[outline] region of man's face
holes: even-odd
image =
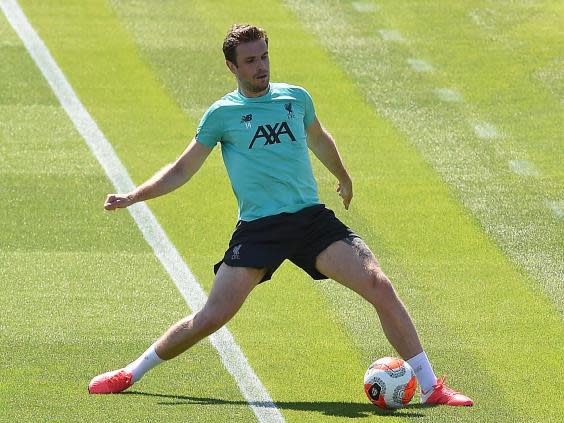
[[[240,88],[242,89],[244,94],[257,94],[267,90],[269,83],[269,66],[268,47],[264,39],[260,39],[255,41],[240,44],[236,48],[236,65],[228,61],[227,64],[233,74],[235,74],[238,80]]]

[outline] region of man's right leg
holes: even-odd
[[[125,368],[103,374],[96,377],[89,384],[89,393],[117,393],[126,389],[142,377],[145,372],[155,366],[146,364],[147,360],[153,360],[153,364],[176,357],[204,338],[215,332],[228,322],[238,311],[251,291],[260,282],[267,269],[236,267],[231,267],[223,263],[216,274],[212,289],[205,305],[200,311],[181,320],[173,325],[138,359]]]
[[[177,356],[204,338],[215,332],[228,322],[238,311],[251,291],[263,277],[265,269],[237,267],[231,267],[223,263],[219,269],[208,299],[204,307],[198,312],[179,321],[170,327],[154,344],[156,353],[161,359],[168,360]]]

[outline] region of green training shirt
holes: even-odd
[[[248,221],[285,212],[292,213],[319,203],[317,187],[313,174],[308,152],[306,128],[314,121],[315,113],[311,95],[303,88],[282,83],[271,83],[267,93],[259,97],[245,97],[237,90],[229,93],[213,104],[202,117],[195,137],[197,141],[211,147],[220,142],[224,162],[237,200],[240,220]]]

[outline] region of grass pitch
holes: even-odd
[[[229,327],[287,421],[399,420],[444,421],[559,421],[564,412],[557,381],[562,379],[563,334],[561,307],[562,220],[547,206],[562,200],[562,175],[558,159],[562,114],[559,86],[558,3],[513,2],[504,9],[485,1],[438,8],[430,2],[405,4],[325,1],[247,2],[21,1],[27,15],[136,182],[141,182],[183,151],[207,105],[234,87],[219,48],[227,27],[234,22],[255,22],[270,31],[272,79],[304,85],[313,94],[319,118],[335,136],[355,183],[353,209],[342,211],[330,175],[316,162],[321,198],[373,248],[413,315],[437,373],[449,372],[451,384],[475,398],[476,406],[470,409],[408,407],[395,413],[383,413],[368,404],[362,391],[362,374],[374,358],[392,353],[369,306],[331,281],[315,283],[289,265],[282,266],[274,280],[258,288]],[[2,297],[0,391],[1,419],[50,421],[252,421],[254,416],[207,340],[177,360],[157,368],[126,395],[90,397],[85,390],[92,375],[124,364],[137,356],[167,325],[189,312],[127,213],[102,213],[103,197],[113,190],[6,21],[0,18],[0,160],[2,177],[0,211],[0,274]],[[211,264],[223,253],[236,219],[236,206],[217,150],[199,173],[184,189],[149,204],[205,289],[211,288]],[[513,158],[534,164],[539,176],[516,176],[507,165]],[[474,129],[478,123],[491,123],[503,137],[485,142]],[[444,102],[434,89],[447,88],[460,94],[462,102]],[[417,73],[407,60],[416,58],[433,65],[434,73]],[[497,66],[512,69],[509,80],[491,76]],[[513,118],[528,109],[531,120]],[[511,55],[518,48],[523,60]]]

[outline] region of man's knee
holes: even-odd
[[[396,296],[395,291],[390,281],[380,268],[376,268],[374,269],[370,269],[368,273],[369,284],[369,289],[373,302],[383,303],[384,304],[392,298]]]

